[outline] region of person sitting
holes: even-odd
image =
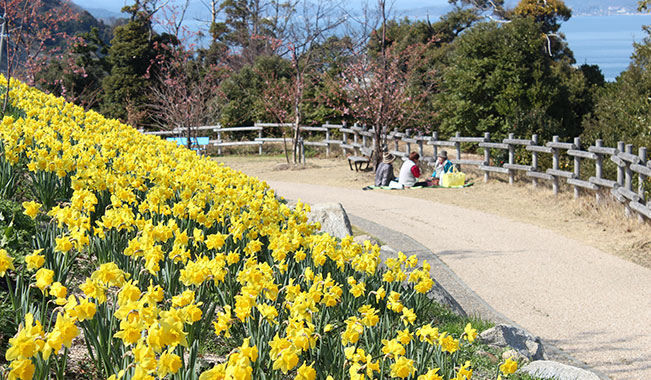
[[[452,173],[454,166],[448,158],[447,151],[443,150],[437,155],[437,160],[435,164],[435,168],[433,173],[431,182],[436,185],[439,185],[443,174],[448,173]]]
[[[395,156],[388,152],[384,152],[382,162],[378,166],[375,175],[375,186],[389,186],[390,182],[395,178],[393,170],[393,163],[395,159]]]
[[[420,156],[417,152],[411,152],[408,157],[408,160],[404,162],[400,170],[399,177],[399,182],[403,187],[428,186],[426,181],[419,182],[417,181],[421,174],[418,163]]]

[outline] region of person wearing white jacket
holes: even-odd
[[[418,178],[422,175],[418,166],[418,162],[420,157],[417,152],[411,152],[408,157],[408,160],[404,162],[400,170],[399,177],[399,183],[405,187],[422,186],[427,186],[427,182],[418,182]]]

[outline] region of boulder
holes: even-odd
[[[398,256],[398,251],[387,245],[382,245],[380,248],[380,255],[383,263],[387,260],[385,259],[392,257],[397,258]]]
[[[315,204],[311,206],[311,211],[308,217],[308,222],[312,223],[319,222],[321,226],[320,231],[327,233],[332,236],[342,239],[348,235],[352,235],[351,225],[347,215],[343,207],[340,203],[323,203],[321,204]]]
[[[364,235],[355,236],[353,240],[356,243],[363,245],[366,240],[369,240],[371,244],[376,245],[378,245],[378,241],[374,238],[369,235],[364,234]]]
[[[480,340],[487,344],[501,348],[507,347],[511,347],[530,360],[541,360],[545,359],[544,347],[539,337],[535,337],[520,328],[503,324],[501,324],[484,331],[480,335]]]
[[[448,308],[455,314],[463,317],[467,317],[467,314],[460,304],[449,294],[449,292],[438,283],[434,277],[434,284],[430,290],[427,294],[429,298]]]
[[[595,374],[586,370],[553,361],[543,360],[538,360],[530,363],[522,367],[519,371],[541,379],[568,380],[599,380],[599,377]]]
[[[511,358],[514,360],[528,363],[530,361],[528,357],[523,355],[517,350],[513,349],[509,349],[509,350],[503,352],[502,355],[502,359],[505,360]]]

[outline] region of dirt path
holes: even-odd
[[[436,202],[438,196],[445,202],[450,190],[360,191],[363,181],[370,182],[362,175],[358,181],[337,180],[336,168],[315,168],[316,173],[305,171],[273,171],[241,162],[230,161],[230,165],[266,181],[281,195],[291,199],[300,199],[309,203],[340,201],[349,213],[372,221],[410,236],[439,256],[462,280],[491,306],[529,331],[614,379],[651,379],[651,270],[592,247],[581,241],[590,238],[580,233],[581,240],[569,238],[561,231],[544,228],[498,215],[500,210],[489,213]],[[456,193],[459,198],[479,193],[490,197],[490,187],[478,187]],[[606,239],[606,228],[587,225],[593,228],[597,247]],[[575,223],[569,215],[561,225],[569,231],[584,228],[586,223]],[[413,198],[417,194],[427,194],[426,199]],[[306,181],[326,183],[319,185],[300,183]],[[550,213],[532,209],[543,217]],[[522,209],[513,216],[529,213]]]

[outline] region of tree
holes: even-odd
[[[67,0],[0,0],[1,25],[0,38],[0,67],[4,68],[8,87],[11,76],[15,75],[20,79],[28,83],[33,83],[35,75],[46,66],[47,61],[63,51],[70,40],[63,27],[65,23],[75,19],[76,15],[71,9],[71,3]],[[9,91],[6,90],[2,110],[6,109]]]
[[[111,66],[111,72],[103,81],[104,94],[101,109],[103,113],[109,117],[121,119],[135,125],[147,123],[147,113],[145,109],[147,102],[147,91],[151,83],[151,78],[157,75],[157,68],[154,63],[161,60],[159,55],[167,53],[157,47],[172,44],[178,44],[178,39],[165,33],[160,36],[153,31],[152,18],[155,13],[161,9],[156,0],[136,0],[133,5],[124,7],[123,11],[131,14],[130,21],[126,24],[115,28],[114,35],[108,54],[108,60]]]
[[[292,5],[291,1],[263,0],[225,0],[221,2],[211,1],[209,6],[211,13],[210,33],[212,38],[211,45],[207,50],[203,51],[203,55],[211,65],[226,61],[233,69],[238,70],[246,65],[253,65],[259,55],[272,55],[277,47],[273,41],[282,33],[283,26],[287,21]],[[224,21],[218,21],[218,14],[223,14]]]
[[[532,17],[540,27],[542,32],[546,34],[552,34],[557,32],[560,27],[560,22],[570,20],[572,12],[570,8],[568,8],[562,0],[520,0],[512,12],[512,15],[516,17]]]
[[[381,152],[386,140],[387,130],[396,124],[405,127],[422,127],[431,117],[435,111],[428,104],[430,92],[435,84],[436,71],[422,58],[428,48],[428,44],[416,44],[404,49],[399,49],[394,46],[386,48],[384,56],[371,60],[364,54],[359,54],[354,62],[348,64],[338,82],[333,84],[332,89],[337,95],[330,97],[345,99],[341,112],[352,117],[358,121],[373,128],[376,152]],[[376,153],[374,167],[378,165],[381,155]],[[429,88],[423,88],[423,83],[428,84]]]
[[[338,12],[342,6],[341,1],[335,1],[319,0],[315,1],[299,0],[293,5],[289,24],[283,34],[275,41],[279,47],[279,56],[288,56],[293,72],[293,91],[292,96],[293,108],[292,112],[294,128],[293,137],[293,161],[298,163],[298,144],[300,137],[300,126],[302,119],[302,107],[305,93],[306,81],[309,72],[314,70],[314,47],[326,40],[336,27],[343,23],[345,17]]]
[[[107,59],[108,46],[102,39],[97,28],[93,28],[89,33],[80,34],[71,50],[60,59],[53,59],[49,64],[46,69],[36,74],[35,80],[37,85],[58,96],[64,96],[68,101],[73,102],[87,109],[98,108],[102,95],[102,79],[107,76],[111,69]]]
[[[545,40],[538,24],[532,18],[516,18],[510,22],[502,24],[487,22],[477,24],[455,40],[453,52],[450,57],[450,64],[443,74],[441,93],[436,96],[441,131],[449,135],[459,130],[463,135],[478,136],[487,131],[501,137],[512,131],[522,136],[536,133],[546,138],[554,134],[575,137],[581,132],[580,124],[583,116],[590,108],[586,101],[589,89],[581,71],[571,67],[569,57],[556,61],[543,51]]]
[[[274,95],[269,88],[275,86],[276,81],[288,81],[292,76],[290,64],[287,60],[277,56],[263,56],[258,57],[254,65],[246,65],[237,72],[233,72],[220,83],[220,92],[223,96],[223,103],[220,114],[220,123],[224,126],[234,126],[249,125],[259,120],[278,120],[278,116],[283,114],[279,111],[271,111],[264,101],[266,92],[273,99]],[[282,86],[280,90],[287,91],[293,87]],[[284,95],[278,94],[275,98],[280,99]]]
[[[571,60],[571,64],[575,62],[573,54],[565,42],[565,37],[562,33],[558,33],[560,26],[560,22],[568,21],[571,17],[571,9],[567,7],[562,0],[521,0],[517,5],[510,13],[510,17],[515,18],[529,18],[534,20],[542,32],[546,42],[546,52],[556,60],[567,57]]]
[[[147,108],[151,113],[151,118],[156,129],[175,129],[184,130],[187,138],[187,147],[192,147],[192,138],[197,137],[197,127],[207,124],[215,119],[217,104],[214,100],[219,96],[218,88],[221,72],[218,67],[214,66],[203,68],[197,62],[190,59],[188,52],[178,52],[179,56],[175,56],[164,63],[153,85],[150,86],[149,97]]]
[[[617,77],[615,83],[608,83],[599,91],[594,111],[584,121],[585,130],[582,136],[589,141],[597,139],[603,139],[606,146],[615,146],[617,141],[624,140],[639,146],[651,146],[651,31],[648,26],[643,27],[647,35],[642,42],[634,44],[634,52],[628,68]]]

